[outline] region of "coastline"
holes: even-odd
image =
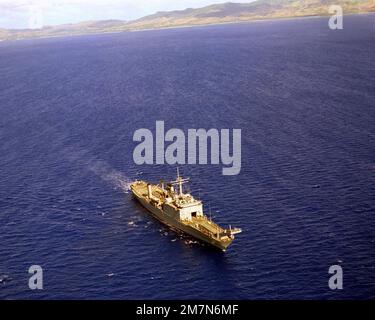
[[[328,14],[326,15],[311,15],[301,16],[279,17],[259,19],[239,20],[237,21],[219,22],[196,24],[176,25],[172,26],[149,28],[144,28],[113,31],[87,32],[56,35],[36,36],[25,37],[21,38],[9,39],[0,39],[1,43],[15,42],[28,40],[49,39],[70,37],[91,36],[98,35],[115,34],[131,32],[137,32],[154,31],[176,29],[191,28],[200,27],[219,26],[223,25],[246,24],[263,22],[284,21],[296,20],[311,19],[323,18],[331,16]],[[375,12],[361,12],[357,13],[348,13],[343,16],[375,15]]]

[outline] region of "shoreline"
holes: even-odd
[[[219,26],[223,25],[246,24],[264,22],[287,21],[293,20],[314,19],[329,17],[331,16],[327,14],[328,15],[309,15],[305,16],[285,17],[266,18],[262,19],[256,19],[222,22],[218,22],[199,24],[192,24],[171,26],[150,28],[144,28],[115,31],[87,32],[74,34],[50,35],[43,36],[27,37],[17,39],[0,39],[0,43],[16,42],[21,41],[46,39],[65,38],[71,37],[90,36],[100,35],[115,34],[133,32],[139,32],[154,31],[176,29],[191,28],[200,27]],[[361,12],[359,13],[349,13],[344,15],[344,18],[348,16],[375,15],[375,12]]]

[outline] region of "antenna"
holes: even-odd
[[[189,179],[183,179],[180,175],[179,169],[177,166],[177,177],[176,181],[169,182],[173,185],[178,185],[179,189],[179,195],[182,196],[183,194],[183,184],[188,183],[189,181]]]

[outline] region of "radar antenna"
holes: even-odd
[[[177,179],[175,181],[171,181],[170,184],[174,185],[178,185],[179,189],[179,195],[182,196],[183,194],[183,184],[185,184],[189,182],[191,180],[188,178],[185,179],[181,177],[179,172],[179,168],[177,166]]]

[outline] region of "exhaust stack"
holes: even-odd
[[[151,200],[152,194],[152,188],[151,184],[149,184],[147,186],[148,192],[148,196]]]

